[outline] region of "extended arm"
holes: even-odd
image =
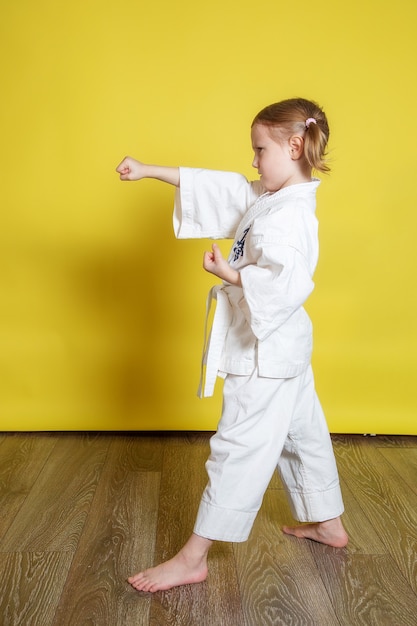
[[[146,178],[153,178],[173,185],[179,187],[180,183],[179,167],[171,167],[146,164],[127,156],[123,160],[115,170],[120,174],[120,179],[124,181],[134,181]]]

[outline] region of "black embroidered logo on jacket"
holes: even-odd
[[[244,230],[241,239],[236,241],[236,243],[234,247],[233,248],[233,261],[237,261],[242,255],[243,257],[245,241],[247,234],[249,231],[251,226],[250,226]]]

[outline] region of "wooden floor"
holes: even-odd
[[[124,581],[128,575],[175,553],[189,536],[206,478],[204,465],[208,452],[209,434],[0,433],[0,626],[160,626],[260,626],[265,625],[304,626],[417,626],[417,437],[391,437],[333,436],[346,507],[344,522],[351,539],[347,549],[336,549],[281,534],[280,526],[292,522],[278,477],[273,477],[249,541],[242,544],[215,544],[209,559],[209,576],[206,582],[151,595],[136,592]]]

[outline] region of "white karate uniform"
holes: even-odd
[[[315,391],[311,367],[312,335],[311,321],[302,306],[314,287],[312,278],[318,259],[318,226],[315,214],[315,195],[319,180],[290,186],[274,193],[264,193],[259,182],[250,183],[240,174],[197,169],[181,168],[174,210],[174,228],[177,238],[235,238],[228,260],[231,266],[240,272],[242,288],[225,283],[215,286],[210,295],[217,303],[213,324],[205,352],[206,380],[201,394],[211,396],[217,374],[225,377],[223,410],[217,433],[211,439],[211,453],[206,465],[209,481],[202,497],[194,532],[203,537],[227,541],[246,541],[275,467],[279,470],[294,517],[301,521],[322,521],[339,516],[344,510],[333,451],[324,416]]]

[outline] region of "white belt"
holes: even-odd
[[[214,388],[220,364],[224,344],[226,336],[231,320],[231,309],[228,297],[226,293],[223,289],[224,285],[215,285],[210,291],[207,298],[203,353],[201,367],[201,373],[198,394],[199,398],[212,396],[214,392]],[[208,341],[207,342],[209,317],[213,300],[217,301],[215,314]],[[204,365],[205,367],[205,377],[204,374]]]

